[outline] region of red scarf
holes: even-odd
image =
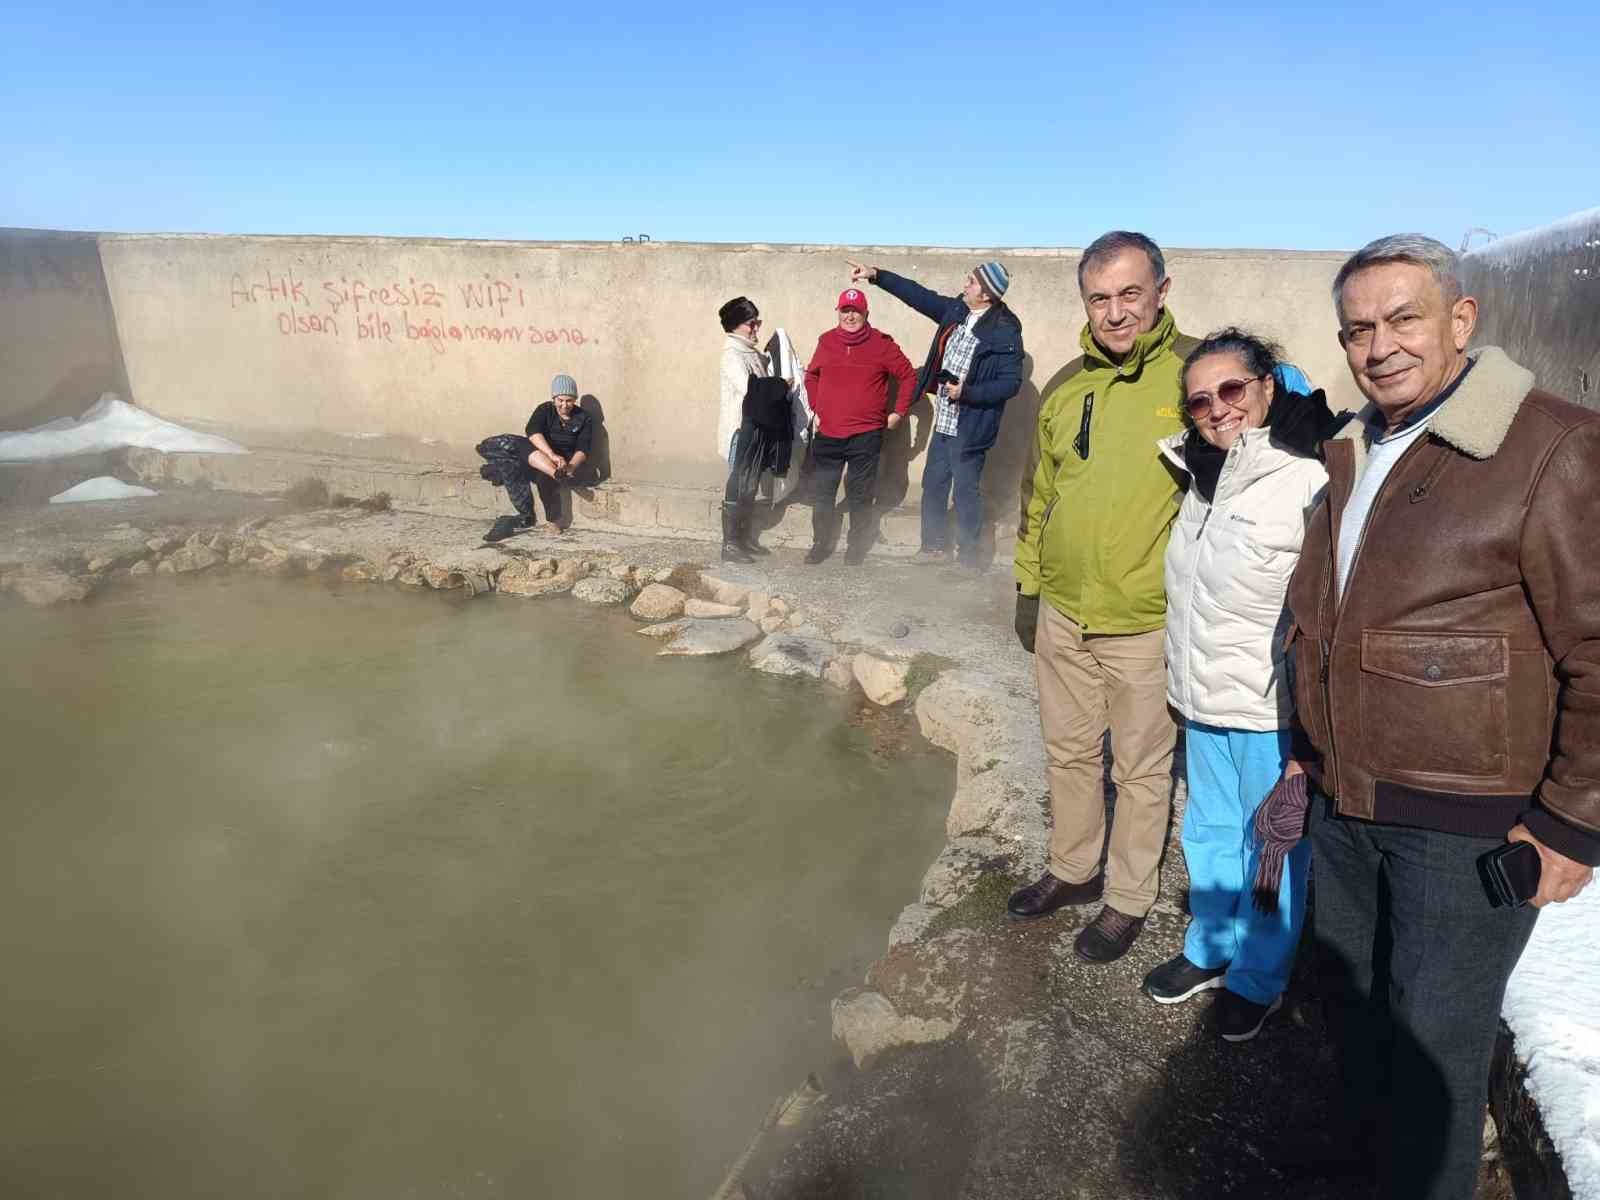
[[[841,327],[836,326],[834,332],[844,345],[852,347],[860,345],[868,339],[872,331],[870,324],[864,323],[860,329],[854,332],[847,331]]]

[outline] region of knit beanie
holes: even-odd
[[[998,261],[989,261],[978,265],[974,270],[974,274],[983,288],[993,300],[998,301],[1002,299],[1009,285],[1009,275],[1005,267]]]
[[[744,296],[739,296],[725,303],[717,312],[724,332],[731,332],[739,326],[758,317],[760,313],[754,303]]]
[[[576,398],[579,394],[577,386],[573,377],[567,374],[556,374],[552,380],[550,393],[552,397],[569,396]]]

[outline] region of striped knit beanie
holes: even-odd
[[[974,273],[980,284],[993,300],[998,301],[1002,299],[1009,285],[1009,275],[1005,267],[998,261],[990,261],[980,264],[974,269]]]

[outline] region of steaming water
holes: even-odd
[[[939,846],[951,764],[921,747],[889,762],[872,756],[868,734],[846,723],[851,702],[819,686],[769,679],[725,661],[658,661],[624,615],[571,604],[222,577],[160,582],[68,609],[2,608],[6,864],[0,883],[0,940],[5,978],[0,1041],[0,1196],[193,1197],[705,1197],[774,1098],[828,1059],[828,999],[862,969]]]

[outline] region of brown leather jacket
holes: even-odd
[[[1500,838],[1520,819],[1549,846],[1588,865],[1600,865],[1600,415],[1531,388],[1534,377],[1494,347],[1472,352],[1473,367],[1399,459],[1374,500],[1342,600],[1336,594],[1335,554],[1342,514],[1367,460],[1363,413],[1325,445],[1328,493],[1313,515],[1288,593],[1299,722],[1320,759],[1308,764],[1314,782],[1347,817]]]

